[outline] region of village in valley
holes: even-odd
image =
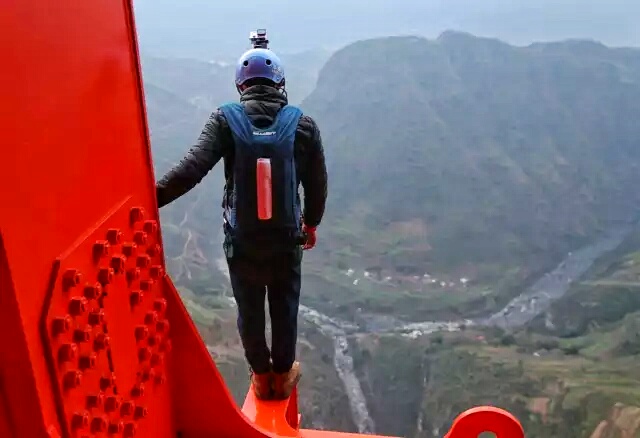
[[[468,286],[470,280],[464,277],[453,281],[450,279],[439,279],[426,272],[422,276],[416,275],[411,276],[403,275],[383,275],[383,270],[380,268],[370,268],[359,273],[354,269],[350,268],[343,272],[346,276],[351,278],[353,286],[358,286],[361,281],[366,281],[383,284],[389,286],[404,287],[409,288],[416,292],[421,291],[464,288]]]

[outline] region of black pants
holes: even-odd
[[[302,249],[298,246],[288,250],[275,251],[268,249],[261,251],[243,249],[236,244],[231,243],[231,239],[227,236],[224,246],[229,268],[231,284],[238,309],[237,325],[247,360],[254,373],[266,373],[271,369],[270,362],[271,358],[274,373],[283,373],[289,371],[295,360],[297,333],[297,322],[301,283],[301,269]],[[272,331],[272,347],[270,351],[267,345],[265,335],[265,294],[268,300]]]

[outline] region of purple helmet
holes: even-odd
[[[236,85],[238,89],[249,79],[258,78],[263,78],[273,81],[279,88],[284,87],[285,81],[284,71],[280,59],[271,50],[262,48],[255,48],[244,53],[237,62],[235,78]]]

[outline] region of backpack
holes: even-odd
[[[271,126],[262,129],[254,126],[240,103],[231,103],[219,107],[228,122],[234,140],[233,189],[225,205],[225,219],[234,237],[255,239],[284,234],[296,240],[300,238],[301,210],[294,156],[294,146],[296,131],[302,112],[299,108],[287,105],[280,109]]]

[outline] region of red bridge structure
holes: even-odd
[[[157,438],[257,438],[261,437],[352,438],[360,435],[301,429],[296,394],[284,402],[256,401],[251,388],[242,408],[236,405],[165,269],[135,27],[131,0],[38,1],[34,0],[4,0],[0,8],[0,136],[0,334],[0,438],[70,438],[132,437]],[[446,438],[474,438],[484,431],[493,431],[500,438],[524,438],[519,421],[498,408],[482,407],[461,414]]]

